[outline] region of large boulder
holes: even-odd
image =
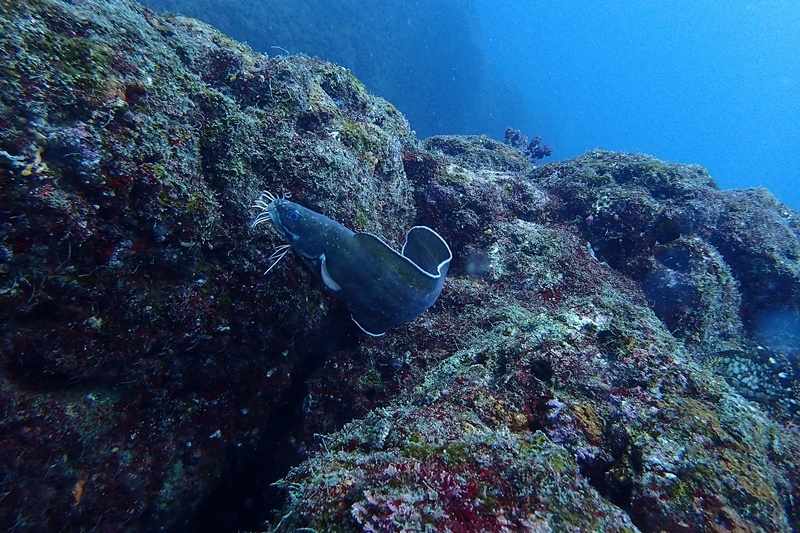
[[[599,151],[534,169],[519,151],[483,137],[435,137],[419,143],[396,108],[369,93],[346,69],[304,56],[265,57],[190,18],[157,15],[127,0],[13,2],[0,7],[0,399],[0,524],[18,530],[254,529],[264,524],[279,530],[355,531],[744,530],[789,531],[800,528],[797,407],[800,217],[763,190],[719,191],[705,170],[638,155]],[[272,248],[283,241],[267,224],[251,229],[254,202],[265,189],[397,245],[415,223],[436,229],[456,254],[443,294],[430,311],[377,339],[361,335],[342,304],[291,254],[265,276]]]
[[[251,230],[252,204],[263,189],[288,195],[355,228],[370,229],[397,241],[415,217],[410,186],[403,168],[402,149],[417,144],[405,120],[389,103],[369,95],[348,70],[307,57],[272,58],[257,54],[191,18],[161,18],[130,1],[48,2],[3,4],[0,36],[0,307],[2,311],[0,387],[4,412],[0,426],[0,469],[4,483],[0,523],[35,529],[90,528],[99,523],[140,529],[166,526],[188,515],[231,464],[250,456],[273,435],[273,410],[328,339],[339,337],[341,328],[355,334],[346,316],[330,319],[332,301],[311,282],[311,275],[294,261],[264,277],[278,235],[265,229]]]

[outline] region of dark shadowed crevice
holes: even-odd
[[[175,525],[170,531],[176,533],[185,531],[214,532],[260,530],[266,520],[273,517],[263,515],[264,510],[280,509],[286,495],[272,484],[284,477],[292,467],[298,465],[306,458],[307,450],[315,446],[313,435],[308,435],[303,406],[304,400],[308,394],[308,378],[318,371],[327,359],[339,351],[353,349],[360,339],[346,314],[337,314],[326,318],[327,323],[319,336],[308,340],[297,350],[306,352],[293,372],[291,385],[276,402],[268,422],[262,429],[262,439],[255,453],[249,453],[238,456],[234,454],[226,461],[230,466],[217,482],[214,489],[197,506],[193,515]]]

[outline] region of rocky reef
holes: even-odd
[[[0,6],[0,398],[0,525],[13,530],[222,530],[253,529],[337,531],[790,531],[800,529],[800,495],[797,381],[800,350],[800,216],[762,189],[720,191],[703,168],[663,162],[645,155],[593,151],[575,159],[532,168],[524,153],[485,137],[441,136],[419,141],[394,106],[371,95],[346,69],[305,56],[263,56],[190,18],[158,15],[128,0],[10,2]],[[265,188],[359,230],[374,232],[396,246],[412,225],[429,225],[445,238],[455,254],[444,292],[431,311],[377,339],[362,335],[341,304],[292,256],[263,276],[279,237],[265,225],[252,230],[253,202]]]

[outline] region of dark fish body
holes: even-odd
[[[309,268],[350,310],[352,318],[363,331],[374,336],[382,335],[391,327],[410,321],[428,309],[436,300],[441,292],[452,255],[447,244],[435,231],[423,226],[414,227],[408,232],[402,252],[395,251],[377,236],[367,233],[355,233],[332,219],[284,199],[275,198],[265,207],[268,215],[278,231]]]

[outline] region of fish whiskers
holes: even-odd
[[[275,200],[279,198],[276,195],[269,191],[264,190],[252,207],[260,210],[257,216],[251,225],[251,229],[269,220],[270,220],[269,209],[269,205]],[[291,249],[291,245],[287,244],[277,245],[267,260],[272,262],[269,267],[264,273],[264,276],[275,267]],[[284,199],[291,195],[285,193],[280,197]]]
[[[268,259],[268,261],[272,261],[272,262],[268,269],[264,272],[264,276],[275,267],[291,249],[291,245],[287,244],[278,245]]]
[[[275,200],[280,198],[270,191],[264,190],[254,204],[253,208],[259,209],[260,211],[255,219],[251,224],[251,228],[253,228],[270,219],[269,218],[268,206]],[[286,199],[291,197],[291,193],[284,193],[279,197],[282,199]]]
[[[272,192],[264,190],[254,204],[253,207],[260,210],[257,216],[250,226],[253,228],[270,219],[269,218],[268,205],[277,198]]]

